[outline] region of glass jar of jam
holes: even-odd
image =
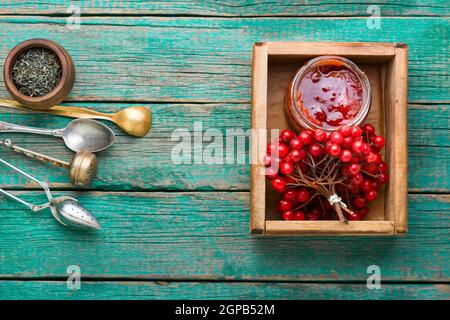
[[[287,89],[285,102],[286,112],[292,123],[297,130],[306,129],[322,129],[329,132],[335,130],[343,124],[352,125],[359,125],[364,121],[369,111],[371,100],[371,89],[367,76],[352,62],[346,58],[335,56],[320,56],[311,60],[301,67],[291,81]]]

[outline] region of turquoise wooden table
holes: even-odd
[[[78,79],[65,105],[87,106],[109,113],[130,105],[146,105],[153,113],[153,128],[149,135],[141,139],[126,136],[116,126],[117,144],[101,154],[98,178],[89,191],[82,191],[70,185],[65,172],[2,150],[0,156],[28,170],[38,177],[48,179],[57,194],[75,194],[98,218],[104,229],[97,233],[81,232],[63,228],[48,214],[35,214],[0,196],[0,298],[110,299],[251,298],[282,299],[449,299],[450,221],[449,137],[450,85],[450,6],[447,0],[419,1],[380,1],[350,4],[321,1],[184,1],[141,2],[137,1],[70,1],[81,9],[81,28],[69,28],[66,23],[73,9],[65,1],[25,1],[8,0],[0,2],[0,58],[2,62],[11,48],[21,41],[37,37],[55,40],[68,49],[76,65]],[[214,128],[224,132],[229,128],[250,128],[252,45],[258,41],[405,41],[409,46],[409,231],[407,237],[389,238],[255,238],[249,236],[249,164],[179,165],[171,161],[173,131],[181,128],[193,132],[195,123],[201,122],[204,130]],[[71,153],[55,138],[17,134],[3,135],[26,147],[63,159],[70,159]],[[32,114],[0,108],[0,119],[33,126],[62,127],[70,121],[66,118]],[[0,185],[31,201],[40,202],[43,198],[37,187],[5,169],[0,174]],[[381,267],[382,286],[379,291],[366,288],[367,268],[370,264]],[[79,265],[81,273],[81,290],[72,290],[66,286],[68,266]],[[367,28],[368,8],[373,3],[381,10],[381,28]],[[1,80],[0,98],[9,98]]]

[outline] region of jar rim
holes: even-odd
[[[359,125],[367,118],[371,103],[371,88],[367,76],[355,63],[348,59],[340,56],[326,55],[323,56],[319,56],[308,61],[297,71],[291,82],[290,88],[288,90],[292,91],[292,97],[298,97],[299,82],[302,80],[306,73],[314,67],[321,65],[328,61],[332,60],[341,62],[343,66],[347,67],[352,72],[353,72],[360,82],[362,87],[362,100],[360,109],[357,114],[348,125]],[[311,121],[304,113],[298,104],[295,98],[293,100],[294,105],[290,113],[294,116],[298,125],[304,128],[313,130],[320,129],[328,132],[336,130],[338,126],[334,128],[326,128]],[[293,111],[296,114],[292,114]]]

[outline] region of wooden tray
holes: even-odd
[[[407,230],[407,52],[407,46],[402,43],[345,43],[323,42],[268,42],[254,44],[253,69],[252,129],[265,129],[268,133],[267,137],[260,135],[253,140],[251,154],[251,219],[250,226],[252,234],[273,235],[390,235],[405,234]],[[352,221],[345,223],[338,221],[283,221],[275,209],[279,195],[275,193],[266,180],[261,160],[266,151],[267,142],[271,140],[270,129],[285,129],[289,126],[284,110],[284,95],[289,82],[299,68],[308,60],[321,55],[337,55],[349,58],[357,64],[368,77],[372,90],[372,103],[367,121],[375,126],[377,131],[386,136],[385,158],[388,165],[388,171],[390,180],[386,188],[380,189],[378,198],[369,205],[370,212],[363,221]]]

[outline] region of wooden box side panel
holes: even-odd
[[[408,168],[407,149],[407,88],[408,66],[407,47],[403,44],[399,44],[396,48],[396,54],[388,66],[386,95],[387,109],[386,130],[387,144],[386,148],[387,152],[387,162],[389,166],[389,176],[390,180],[388,186],[386,202],[386,211],[390,213],[390,218],[394,220],[395,224],[394,226],[396,234],[403,234],[407,232],[407,172]]]
[[[258,43],[254,45],[253,58],[252,87],[252,124],[251,159],[251,178],[250,182],[251,196],[251,213],[250,230],[252,234],[263,234],[265,229],[265,197],[266,191],[264,170],[260,160],[267,144],[266,132],[267,126],[267,77],[268,65],[267,46],[264,44]]]
[[[268,55],[295,56],[312,57],[322,55],[333,55],[344,56],[350,58],[357,58],[366,62],[373,61],[381,62],[390,60],[395,54],[395,43],[375,43],[353,42],[271,42],[267,42]]]
[[[394,221],[349,221],[347,224],[339,221],[266,221],[266,235],[316,235],[320,236],[327,235],[392,235],[394,231]]]

